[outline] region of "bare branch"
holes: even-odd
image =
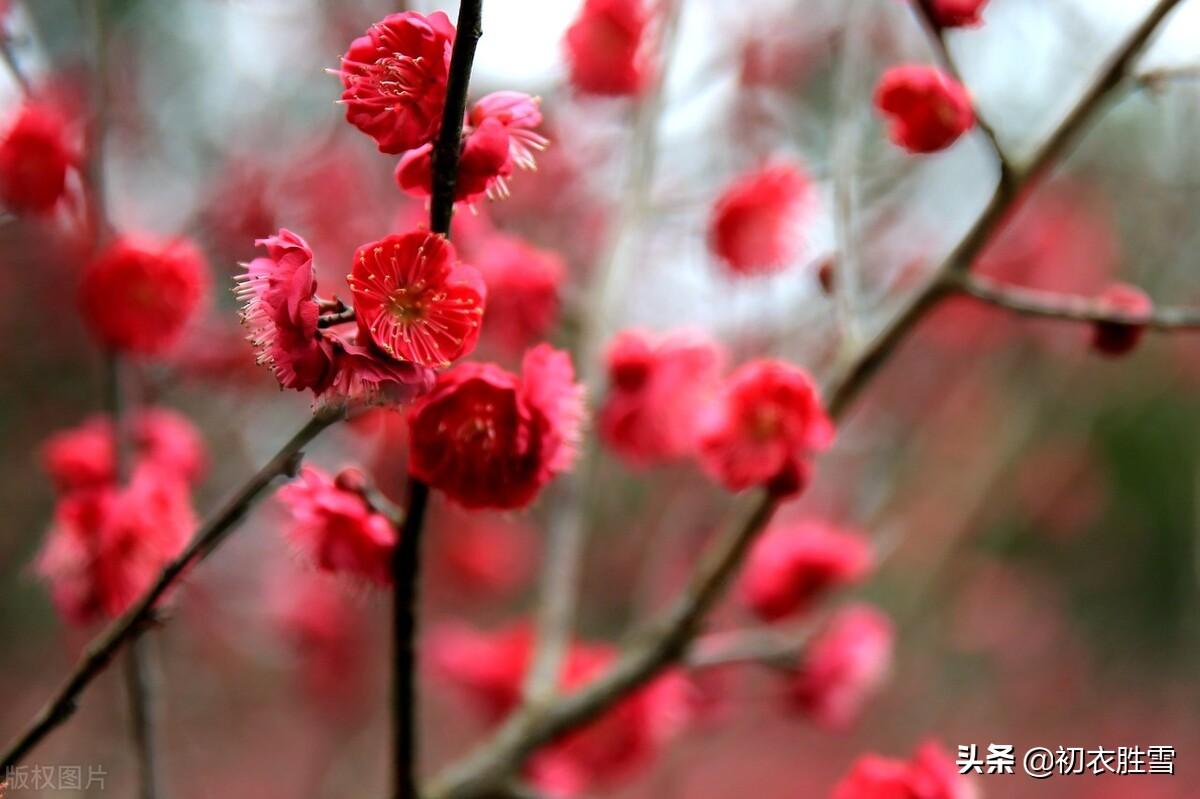
[[[1023,315],[1074,322],[1134,325],[1163,330],[1189,330],[1200,329],[1200,308],[1155,308],[1149,315],[1134,315],[1115,310],[1099,301],[1081,296],[1050,292],[1002,283],[980,275],[962,273],[954,276],[952,285],[958,290],[981,301]]]

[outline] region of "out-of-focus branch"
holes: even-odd
[[[962,76],[953,57],[949,51],[943,27],[939,24],[933,0],[913,0],[914,10],[926,33],[942,65],[957,81],[962,82]],[[995,130],[980,112],[977,106],[973,106],[975,125],[987,140],[998,161],[1000,173],[999,181],[1003,184],[1011,180],[1015,170],[999,140]]]
[[[28,98],[34,95],[31,82],[23,70],[13,48],[14,41],[8,26],[8,19],[0,19],[0,55],[24,97]],[[7,13],[11,15],[11,8]]]
[[[103,5],[99,0],[82,0],[82,13],[91,36],[93,49],[92,82],[89,100],[89,115],[85,133],[86,145],[86,168],[83,175],[87,199],[87,220],[94,247],[98,249],[107,239],[111,232],[111,225],[105,201],[106,186],[103,153],[108,121],[108,58],[107,35]]]
[[[1050,292],[1002,283],[983,276],[969,273],[958,273],[952,279],[952,285],[961,292],[981,301],[1023,315],[1083,323],[1106,323],[1143,326],[1163,330],[1187,330],[1200,329],[1200,309],[1176,307],[1156,308],[1148,315],[1134,315],[1115,310],[1101,302],[1082,296]]]
[[[761,493],[749,514],[724,534],[706,556],[681,598],[626,650],[610,670],[584,688],[547,707],[530,707],[513,715],[490,740],[440,778],[427,793],[431,799],[480,799],[504,784],[531,752],[561,735],[593,719],[685,655],[706,613],[721,595],[754,539],[772,517],[777,501]],[[1144,20],[1128,36],[1059,126],[1015,179],[998,185],[985,211],[931,279],[913,295],[835,381],[829,399],[830,412],[839,419],[929,308],[950,290],[949,276],[967,269],[998,228],[1021,191],[1059,157],[1098,110],[1108,93],[1121,82],[1129,65],[1165,17],[1181,0],[1159,0]]]
[[[691,670],[699,670],[737,664],[759,664],[778,669],[789,670],[794,668],[807,643],[808,634],[786,635],[773,630],[742,630],[726,633],[713,634],[697,640],[690,649],[684,664]]]
[[[393,740],[392,765],[394,778],[393,795],[396,799],[415,799],[419,796],[418,757],[418,724],[416,680],[416,641],[418,632],[422,537],[430,490],[428,485],[409,474],[404,513],[392,559],[393,595],[393,639],[392,700]],[[447,95],[440,129],[434,145],[430,227],[433,233],[450,236],[462,143],[462,132],[472,68],[478,41],[482,35],[482,0],[461,0],[447,83]]]
[[[658,131],[663,108],[666,79],[676,43],[682,0],[662,0],[658,74],[639,101],[624,195],[606,252],[598,262],[586,296],[592,300],[582,320],[578,346],[581,380],[592,397],[599,392],[601,353],[608,315],[626,284],[633,261],[630,250],[638,224],[645,216],[656,170],[659,147]],[[542,579],[537,648],[524,687],[525,704],[547,702],[555,695],[558,674],[569,643],[576,609],[580,570],[587,540],[585,493],[596,464],[595,443],[587,442],[576,471],[564,478],[548,542]]]
[[[165,567],[149,590],[125,613],[89,644],[75,669],[48,703],[6,749],[0,762],[0,774],[17,765],[45,737],[69,718],[76,709],[78,698],[89,684],[104,671],[124,645],[139,635],[154,619],[154,607],[163,596],[193,566],[201,561],[221,544],[237,524],[263,497],[275,478],[294,475],[302,458],[301,450],[324,430],[344,416],[344,408],[329,406],[321,409],[283,445],[277,453],[230,497],[217,513],[203,525],[185,551]]]
[[[834,108],[834,131],[831,157],[834,201],[834,227],[838,254],[835,263],[833,290],[836,322],[840,339],[837,350],[842,354],[852,353],[859,345],[858,301],[859,295],[859,268],[856,221],[858,162],[862,131],[860,98],[856,90],[863,61],[862,27],[858,24],[863,15],[864,0],[847,0],[839,37],[840,49]]]
[[[1151,70],[1146,70],[1138,73],[1135,79],[1140,87],[1153,91],[1161,91],[1169,84],[1175,82],[1194,81],[1200,78],[1200,63],[1179,66],[1163,67]]]
[[[1165,18],[1182,0],[1158,0],[1148,14],[1124,40],[1098,73],[1084,93],[1025,166],[1016,169],[1011,180],[999,182],[987,206],[968,232],[926,283],[907,300],[900,310],[863,349],[858,358],[833,381],[829,403],[831,412],[837,417],[842,414],[926,312],[954,288],[955,274],[967,271],[992,238],[1023,191],[1040,179],[1047,168],[1057,161],[1099,111],[1110,94],[1126,77],[1130,65]]]

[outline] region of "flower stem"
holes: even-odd
[[[394,799],[417,799],[419,790],[417,725],[416,654],[420,597],[421,541],[429,496],[429,487],[410,473],[402,523],[392,560],[393,593],[393,655],[392,688]],[[461,150],[462,130],[472,67],[478,41],[482,34],[482,0],[461,0],[447,83],[447,94],[441,127],[433,151],[433,174],[430,219],[430,231],[449,238],[454,208],[454,196]]]

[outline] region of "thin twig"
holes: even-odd
[[[418,740],[418,700],[416,684],[416,642],[418,631],[422,538],[430,488],[409,473],[403,521],[392,559],[393,595],[393,649],[392,690],[394,797],[398,799],[415,799],[419,795]],[[440,130],[434,147],[430,227],[432,232],[449,237],[454,210],[455,190],[462,144],[462,130],[475,51],[482,34],[482,0],[461,0],[447,83],[447,96]]]
[[[710,552],[678,602],[629,648],[608,671],[584,688],[549,707],[532,707],[511,716],[491,739],[435,781],[428,794],[431,799],[478,799],[501,785],[539,747],[592,720],[684,655],[704,616],[724,590],[753,540],[772,517],[777,502],[765,494],[759,496],[750,515],[724,535]],[[843,416],[883,363],[948,288],[946,276],[968,268],[1002,222],[1022,187],[1036,179],[1071,143],[1097,111],[1106,95],[1120,83],[1129,65],[1163,19],[1181,0],[1159,0],[1146,19],[1131,33],[1064,120],[1014,181],[1001,182],[981,217],[926,285],[908,298],[898,314],[871,341],[834,385],[829,404],[835,419]]]
[[[51,699],[10,745],[0,761],[0,774],[14,767],[42,740],[71,716],[84,689],[107,668],[113,658],[127,642],[139,635],[153,619],[155,605],[180,578],[221,544],[240,520],[259,502],[277,477],[294,475],[302,458],[301,450],[325,429],[344,416],[344,408],[337,406],[326,406],[321,409],[281,447],[279,451],[232,496],[199,530],[186,550],[164,568],[155,582],[134,605],[89,644],[73,672]]]
[[[357,318],[354,308],[346,308],[337,312],[318,317],[318,327],[323,329],[353,321]]]
[[[954,277],[953,284],[956,289],[976,299],[1019,314],[1070,322],[1103,323],[1140,326],[1163,330],[1200,330],[1200,308],[1157,307],[1145,315],[1131,314],[1114,309],[1101,301],[1081,296],[1045,291],[1007,284],[977,274],[963,273]]]
[[[30,80],[21,67],[13,48],[13,38],[7,24],[7,20],[2,20],[0,24],[0,55],[25,98],[30,98],[33,94],[33,88]]]
[[[94,246],[97,250],[111,234],[111,224],[105,203],[106,185],[103,152],[108,120],[108,67],[107,34],[102,1],[98,0],[81,0],[86,25],[90,32],[94,49],[91,75],[92,81],[88,122],[86,126],[86,168],[83,176],[88,199],[87,208],[87,219]]]
[[[956,62],[950,52],[945,37],[945,31],[937,20],[937,13],[932,0],[913,0],[914,9],[942,65],[957,82],[962,83],[962,76]],[[1007,183],[1015,173],[1015,169],[999,141],[996,131],[981,113],[977,105],[973,103],[974,108],[975,126],[985,137],[997,159],[1000,171],[1000,183]]]
[[[807,643],[809,636],[808,632],[797,635],[785,635],[770,629],[758,630],[739,630],[734,632],[713,634],[697,640],[688,653],[685,664],[689,670],[700,670],[738,664],[761,664],[775,669],[788,670],[794,669]]]
[[[930,279],[904,303],[900,311],[866,346],[854,363],[833,381],[829,403],[831,412],[839,417],[928,310],[953,289],[954,274],[968,270],[993,237],[1024,190],[1040,179],[1048,167],[1056,162],[1098,112],[1111,91],[1121,84],[1131,64],[1164,19],[1182,0],[1158,0],[1153,9],[1125,39],[1077,102],[1036,152],[1025,168],[1015,169],[1011,180],[999,182],[983,213]]]
[[[637,228],[645,215],[657,167],[660,122],[664,103],[663,95],[679,26],[681,0],[664,0],[661,7],[661,22],[656,50],[660,55],[658,73],[638,102],[624,193],[605,254],[599,259],[585,295],[594,300],[583,318],[579,338],[580,378],[590,395],[598,394],[603,340],[608,331],[608,315],[626,282],[633,263],[631,250]],[[548,541],[542,577],[536,651],[524,685],[524,701],[527,705],[551,701],[556,691],[560,669],[567,651],[576,610],[581,568],[587,541],[586,503],[584,499],[598,463],[595,442],[588,440],[575,471],[563,477]]]
[[[159,763],[156,730],[156,694],[148,639],[138,636],[131,641],[125,652],[125,681],[131,716],[130,720],[131,730],[139,767],[139,796],[143,799],[154,799],[165,795]]]

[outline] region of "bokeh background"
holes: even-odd
[[[830,733],[787,712],[776,673],[747,667],[722,674],[716,710],[612,796],[699,799],[741,795],[775,799],[821,796],[864,750],[904,756],[928,735],[954,745],[1176,746],[1176,777],[983,777],[978,786],[993,797],[1188,797],[1198,795],[1200,620],[1200,335],[1151,335],[1133,356],[1114,362],[1089,352],[1086,330],[1064,323],[1020,320],[957,298],[934,312],[865,394],[804,498],[785,507],[783,518],[818,517],[869,533],[886,557],[857,595],[880,605],[898,625],[892,678],[852,729]],[[488,1],[472,94],[510,87],[541,96],[552,143],[536,173],[516,175],[511,200],[481,207],[477,218],[562,255],[569,269],[552,341],[574,348],[585,317],[605,336],[632,323],[660,330],[687,324],[713,331],[739,359],[773,352],[827,377],[834,365],[838,318],[816,275],[846,227],[843,262],[856,274],[855,325],[871,330],[965,232],[990,193],[995,170],[986,142],[974,135],[938,157],[914,159],[888,143],[869,99],[879,72],[897,61],[934,61],[922,28],[900,0],[683,0],[657,114],[626,101],[580,98],[565,84],[560,41],[578,6],[573,0]],[[144,396],[184,412],[203,430],[212,465],[196,501],[202,516],[288,436],[309,407],[254,364],[227,286],[256,239],[286,225],[313,244],[324,286],[339,285],[355,246],[407,225],[422,208],[393,187],[390,162],[342,120],[333,68],[348,41],[396,5],[372,0],[125,0],[103,3],[109,37],[108,205],[119,226],[196,237],[208,254],[214,288],[205,314],[167,361],[139,374]],[[172,600],[169,624],[151,635],[165,702],[164,749],[173,796],[342,797],[380,794],[386,781],[386,597],[356,585],[301,601],[308,582],[279,533],[282,513],[268,501]],[[1184,2],[1110,108],[980,260],[979,271],[1043,288],[1092,294],[1114,279],[1139,284],[1161,304],[1200,304],[1195,213],[1200,194],[1200,83],[1187,70],[1200,67],[1200,2]],[[53,490],[37,464],[40,443],[102,407],[102,360],[75,317],[76,262],[46,224],[0,221],[0,442],[0,738],[15,733],[66,673],[88,635],[63,626],[30,568],[53,509]],[[692,466],[633,472],[603,452],[587,491],[588,546],[579,623],[584,637],[609,640],[670,598],[730,501]],[[1056,123],[1122,35],[1149,7],[1147,0],[991,0],[983,27],[949,34],[950,47],[980,110],[1017,160]],[[436,505],[425,629],[452,621],[492,628],[533,612],[541,541],[557,497],[553,493],[525,514],[465,516]],[[704,228],[714,197],[735,175],[772,157],[801,160],[819,187],[802,258],[779,276],[735,281],[707,253]],[[31,0],[13,5],[16,54],[29,73],[67,96],[87,90],[90,46],[75,2]],[[120,678],[108,674],[86,695],[77,717],[36,752],[36,763],[104,764],[109,792],[133,792]],[[330,433],[309,450],[316,464],[370,466],[384,490],[398,496],[405,452],[399,415],[378,412]],[[423,691],[427,768],[447,763],[485,730],[453,689],[430,675]],[[619,271],[615,296],[597,296],[596,268]],[[746,624],[745,612],[732,601],[716,615],[717,628]],[[513,353],[486,338],[478,356],[515,364]],[[418,11],[455,5],[411,2]],[[834,200],[850,185],[848,209]]]

